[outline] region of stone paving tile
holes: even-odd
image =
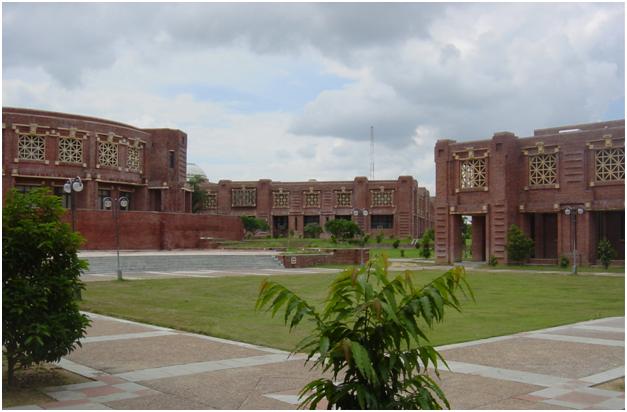
[[[523,383],[511,382],[471,375],[461,374],[444,371],[440,371],[440,379],[435,378],[438,385],[442,388],[448,399],[452,409],[472,409],[477,408],[485,404],[490,404],[538,390],[543,387]]]
[[[266,354],[257,350],[239,347],[232,345],[216,343],[191,336],[177,335],[170,335],[129,340],[87,343],[68,356],[69,360],[112,374],[157,367],[195,362],[247,357]]]
[[[86,336],[91,337],[123,334],[128,333],[135,333],[148,332],[158,330],[147,326],[143,326],[130,324],[117,321],[101,319],[92,320],[92,324],[87,330]]]
[[[258,404],[279,405],[278,401],[262,397],[263,394],[278,392],[291,389],[298,390],[307,383],[312,380],[320,377],[319,373],[310,370],[309,366],[304,367],[302,359],[274,364],[232,369],[171,378],[166,378],[142,382],[143,385],[162,392],[166,392],[185,399],[207,405],[212,408],[221,409],[242,409],[246,403],[250,409],[257,409],[249,403],[253,397],[257,400]],[[286,404],[282,404],[281,408],[293,409]]]
[[[561,335],[581,337],[585,337],[603,339],[624,341],[625,336],[624,332],[597,331],[588,329],[574,328],[568,328],[566,329],[554,330],[549,333],[556,335]]]
[[[521,399],[509,398],[511,399],[500,400],[496,402],[492,403],[487,403],[480,406],[475,409],[488,410],[496,410],[494,409],[503,410],[549,410],[547,409],[561,410],[565,409],[563,406],[552,405],[544,403],[540,403],[536,401],[529,401]]]
[[[609,327],[624,328],[625,326],[625,318],[623,317],[617,317],[613,318],[596,320],[591,322],[587,322],[586,325],[608,326]]]
[[[139,398],[106,402],[106,405],[113,409],[134,410],[201,410],[210,409],[209,406],[195,401],[179,397],[169,393],[158,393],[152,395],[137,397]]]
[[[570,342],[562,342],[525,338],[518,338],[496,342],[442,351],[446,360],[458,361],[495,367],[572,378],[577,378],[606,371],[624,364],[624,347],[610,347]]]

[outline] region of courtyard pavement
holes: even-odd
[[[291,356],[284,351],[92,314],[88,314],[93,322],[81,347],[60,361],[60,366],[91,379],[91,382],[46,388],[45,392],[56,401],[40,405],[27,405],[18,409],[296,409],[298,389],[320,374],[304,364],[304,355]],[[625,376],[624,317],[614,317],[482,340],[439,347],[452,370],[442,370],[440,384],[454,409],[623,409],[625,405],[624,393],[593,387]]]

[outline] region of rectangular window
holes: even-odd
[[[256,207],[256,188],[243,188],[239,189],[232,189],[231,195],[232,207]]]
[[[485,159],[481,158],[479,159],[470,159],[462,161],[460,167],[460,185],[462,189],[473,189],[486,187],[487,183],[487,168]]]
[[[45,160],[45,136],[25,135],[20,135],[18,138],[18,158],[22,160],[37,160],[41,161]]]
[[[376,229],[392,229],[394,221],[394,215],[371,215],[371,228]]]
[[[596,150],[595,155],[595,172],[596,181],[602,182],[611,181],[624,181],[625,175],[625,169],[624,148],[608,148],[606,149]]]
[[[65,193],[63,189],[63,187],[54,187],[54,194],[59,197],[61,198],[62,206],[65,208],[71,208],[71,194]]]
[[[337,220],[352,220],[352,216],[350,215],[336,215],[333,217]]]
[[[58,158],[60,162],[71,163],[78,164],[83,163],[83,144],[82,139],[65,137],[61,137],[58,141]]]
[[[98,145],[98,162],[100,166],[113,167],[118,167],[118,144],[109,142],[100,142]]]
[[[169,151],[169,166],[170,168],[174,168],[175,166],[175,152],[173,151]]]
[[[529,157],[529,186],[535,186],[557,184],[557,154],[538,154]]]
[[[31,185],[17,185],[14,187],[18,192],[22,193],[26,193],[32,190],[40,187],[41,186]]]
[[[105,210],[107,210],[104,205],[104,199],[108,197],[111,197],[111,192],[110,190],[106,190],[100,189],[99,191],[98,189],[99,208]]]
[[[314,216],[304,216],[304,226],[311,223],[320,224],[320,216],[318,215]]]

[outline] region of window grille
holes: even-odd
[[[470,189],[486,187],[487,181],[487,173],[486,160],[482,158],[480,159],[469,159],[461,161],[460,174],[461,189]]]
[[[529,184],[532,186],[557,184],[557,154],[538,154],[536,155],[529,156]]]
[[[276,208],[288,208],[289,206],[289,192],[273,192],[273,207]]]
[[[305,207],[320,207],[320,193],[318,192],[307,192],[305,193],[304,194],[304,203]]]
[[[22,160],[45,160],[45,136],[24,135],[20,135],[18,139],[18,158]]]
[[[256,207],[256,188],[243,188],[241,189],[232,189],[232,207]]]
[[[139,148],[129,147],[128,150],[127,161],[127,165],[130,171],[141,172],[141,153]]]
[[[346,192],[336,192],[336,206],[339,207],[351,207],[352,205],[352,193],[353,192],[350,191]]]
[[[604,149],[596,150],[595,155],[595,170],[596,180],[601,182],[608,181],[623,181],[625,177],[625,169],[624,148],[608,148]]]
[[[83,163],[83,144],[82,139],[73,138],[65,137],[60,137],[58,140],[59,160],[60,162],[71,163],[76,163],[80,164]]]
[[[217,207],[217,194],[215,193],[208,193],[205,199],[204,204],[204,209],[216,209]]]
[[[116,143],[104,142],[100,142],[98,146],[98,162],[100,166],[118,167],[118,146]]]
[[[371,202],[373,207],[389,206],[393,206],[393,196],[394,190],[371,190]]]

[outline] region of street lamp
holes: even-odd
[[[77,176],[76,178],[69,178],[63,187],[63,191],[71,196],[70,200],[71,204],[72,226],[72,230],[75,231],[76,229],[76,208],[75,193],[82,191],[84,187],[80,177]]]
[[[583,215],[584,209],[580,207],[574,208],[576,207],[568,207],[564,208],[564,212],[566,216],[570,216],[571,220],[571,229],[572,245],[573,263],[572,274],[577,274],[577,262],[576,241],[577,219],[577,215]]]
[[[120,266],[120,247],[119,220],[119,214],[120,208],[128,208],[129,201],[127,197],[122,196],[113,200],[111,197],[105,197],[103,200],[103,204],[106,209],[112,209],[113,214],[115,223],[116,233],[116,239],[117,261],[117,280],[123,280],[121,267]],[[118,206],[114,208],[114,202]]]
[[[368,211],[365,209],[354,209],[352,214],[356,217],[360,216],[360,215],[364,217],[364,218],[368,216]],[[363,251],[365,244],[362,240],[362,242],[360,252],[360,265],[363,266],[364,264]],[[364,228],[366,226],[364,221]]]

